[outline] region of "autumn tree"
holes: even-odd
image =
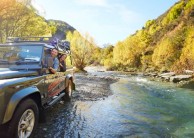
[[[86,36],[82,36],[79,32],[75,31],[73,33],[69,32],[68,33],[66,37],[67,37],[67,40],[69,40],[71,44],[72,56],[73,62],[76,67],[81,70],[83,70],[85,69],[83,68],[92,63],[91,62],[93,61],[95,52],[95,45],[92,38],[87,34],[84,35]]]
[[[110,45],[106,45],[103,49],[102,47],[100,57],[101,60],[100,61],[101,65],[105,65],[103,66],[107,67],[107,69],[110,69],[114,67],[113,58],[113,52],[114,46],[109,44]]]
[[[49,26],[46,22],[44,18],[36,14],[36,11],[31,4],[29,0],[23,0],[19,1],[13,0],[1,0],[0,5],[0,38],[1,42],[5,42],[6,38],[10,36],[41,36],[51,34],[51,31]]]

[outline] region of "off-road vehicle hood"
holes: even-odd
[[[38,75],[38,72],[36,71],[23,71],[25,70],[19,71],[14,71],[7,69],[2,70],[4,69],[0,69],[0,80],[8,79],[17,78],[23,77],[36,76]]]

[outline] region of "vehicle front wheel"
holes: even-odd
[[[72,81],[70,80],[68,80],[68,85],[65,90],[65,96],[62,98],[65,100],[70,100],[71,99],[73,90],[72,89]]]
[[[34,131],[37,126],[38,122],[39,112],[37,105],[34,101],[35,100],[29,99],[25,99],[27,100],[22,101],[18,106],[8,127],[8,137],[21,138],[26,138],[33,137]]]

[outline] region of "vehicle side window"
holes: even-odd
[[[45,49],[44,54],[43,62],[43,66],[46,70],[47,68],[51,74],[54,74],[58,71],[59,67],[59,61],[57,55],[58,57],[58,50],[56,49]]]

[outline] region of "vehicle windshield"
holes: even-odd
[[[40,62],[41,57],[42,53],[42,46],[34,45],[26,45],[28,46],[22,45],[18,46],[10,45],[6,45],[4,46],[0,46],[0,66],[3,67],[7,67],[7,65],[15,64],[20,63],[32,62],[36,62],[36,63]]]

